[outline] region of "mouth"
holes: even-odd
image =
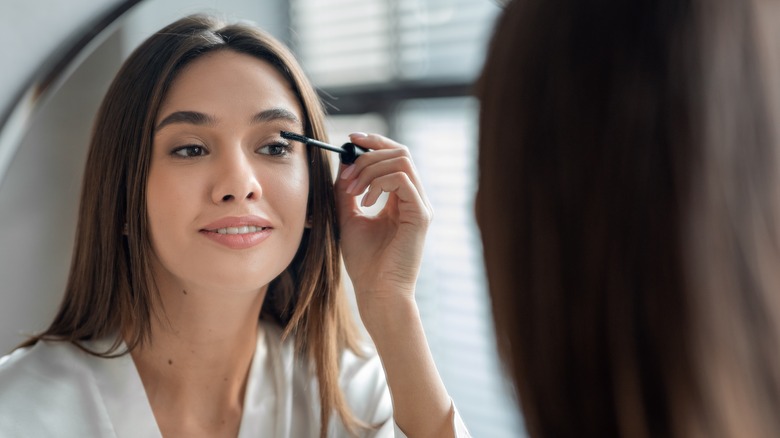
[[[251,219],[252,223],[247,223],[250,219],[239,220],[230,219],[211,224],[200,230],[201,235],[213,242],[233,250],[241,250],[248,249],[260,244],[269,238],[272,234],[274,229],[268,221]]]
[[[236,235],[250,234],[260,232],[271,229],[271,227],[255,226],[241,226],[237,227],[230,227],[211,229],[206,229],[202,231],[221,234]]]

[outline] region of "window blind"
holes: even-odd
[[[523,436],[517,406],[507,380],[502,374],[497,356],[494,334],[483,267],[481,245],[473,211],[476,181],[477,102],[471,98],[409,100],[400,106],[397,121],[398,140],[410,147],[435,215],[429,231],[417,295],[424,326],[439,370],[450,394],[455,401],[473,436],[500,438]]]
[[[480,69],[486,46],[498,8],[492,1],[485,0],[291,0],[292,44],[313,81],[322,88],[408,81],[471,81]]]
[[[292,43],[302,64],[312,80],[320,87],[386,82],[392,79],[395,73],[393,41],[394,25],[392,9],[389,2],[378,0],[292,0],[291,5]]]

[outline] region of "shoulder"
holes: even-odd
[[[347,403],[354,414],[363,421],[369,424],[379,425],[382,430],[389,431],[388,427],[392,427],[393,408],[384,370],[378,355],[372,345],[366,342],[361,346],[361,350],[357,352],[347,349],[341,354],[340,373],[340,386],[344,394]]]
[[[354,351],[347,349],[342,352],[340,363],[340,385],[348,400],[353,400],[361,404],[368,402],[381,403],[386,399],[389,404],[389,394],[383,367],[374,347],[367,343],[363,343],[360,351]]]
[[[345,350],[341,352],[339,363],[339,385],[352,412],[362,421],[373,424],[384,423],[392,417],[392,406],[384,372],[380,359],[370,343],[363,342],[359,351]],[[281,341],[282,329],[273,324],[265,322],[263,326],[268,339],[269,355],[281,357],[271,359],[287,365],[280,366],[279,369],[292,371],[293,375],[286,377],[296,386],[308,388],[300,392],[311,395],[310,402],[318,407],[319,403],[316,378],[306,363],[294,359],[294,340],[290,338]]]
[[[41,341],[30,347],[19,349],[0,359],[0,436],[76,436],[81,433],[93,433],[86,424],[79,424],[73,419],[86,415],[94,415],[94,411],[88,407],[94,406],[89,395],[94,384],[85,353],[73,345],[65,342],[49,342]]]
[[[362,404],[369,400],[381,400],[387,395],[389,396],[383,367],[375,350],[371,344],[363,341],[358,352],[347,348],[341,352],[339,363],[339,384],[349,403]],[[304,362],[293,359],[294,354],[294,341],[291,337],[282,341],[281,336],[283,330],[273,323],[263,322],[262,325],[267,337],[270,354],[280,355],[283,362],[294,361],[295,365],[284,367],[293,370],[297,378],[313,377],[308,366]]]
[[[38,395],[39,390],[59,387],[63,381],[82,374],[88,371],[83,362],[85,353],[69,343],[41,341],[32,346],[19,349],[0,359],[0,401],[6,400],[11,392],[18,392],[33,395]]]

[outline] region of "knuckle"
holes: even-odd
[[[425,210],[426,213],[424,219],[427,224],[428,224],[432,223],[435,215],[434,211],[432,207],[428,206]]]
[[[403,168],[411,170],[413,167],[413,163],[410,155],[404,155],[399,158],[399,159]]]

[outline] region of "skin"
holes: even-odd
[[[256,344],[257,321],[268,283],[291,263],[305,227],[308,178],[305,149],[293,145],[289,152],[278,146],[280,129],[301,131],[301,110],[291,89],[273,67],[259,60],[229,52],[219,52],[195,61],[177,77],[159,113],[147,188],[150,233],[155,255],[154,272],[167,318],[153,319],[153,345],[133,354],[159,427],[164,436],[236,436],[240,421],[246,377]],[[205,237],[202,230],[221,218],[254,215],[267,219],[273,228],[268,239],[249,249],[234,250]],[[184,121],[159,125],[173,113],[191,111],[208,115],[212,122],[203,124]],[[283,109],[293,118],[276,118],[252,124],[254,115],[270,109]]]
[[[274,68],[259,59],[222,50],[194,61],[177,77],[159,112],[147,189],[150,232],[155,255],[152,265],[166,315],[152,321],[152,343],[132,353],[160,430],[165,437],[236,437],[240,423],[247,375],[258,337],[257,322],[268,283],[289,265],[299,245],[305,227],[308,175],[304,145],[280,139],[280,130],[302,133],[302,112],[289,85]],[[433,363],[413,296],[426,232],[432,214],[406,147],[378,135],[353,134],[351,141],[377,151],[362,157],[348,169],[340,169],[336,190],[345,264],[355,287],[360,314],[384,365],[394,405],[395,420],[409,436],[452,436],[450,400]],[[262,216],[272,227],[266,239],[251,248],[231,249],[210,239],[204,230],[221,218],[249,215]],[[355,196],[367,190],[364,203],[371,206],[383,191],[390,193],[388,204],[376,218],[362,215]],[[206,114],[211,121],[204,124],[185,117],[170,119],[171,114],[184,111]],[[253,122],[254,115],[265,112],[266,119]]]

